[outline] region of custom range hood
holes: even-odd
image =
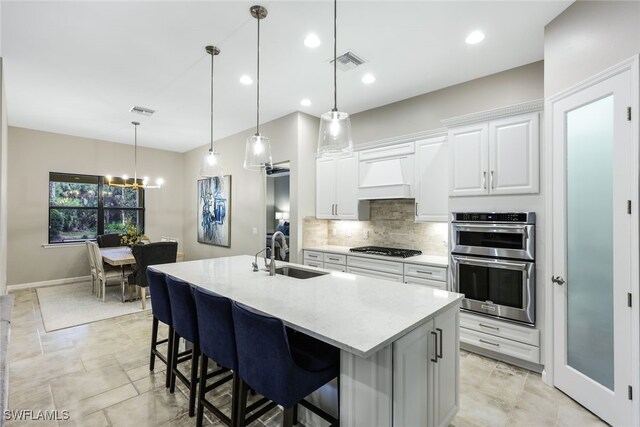
[[[414,198],[414,142],[391,145],[359,151],[359,158],[358,199],[364,200],[379,199],[389,199]]]

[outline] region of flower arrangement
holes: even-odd
[[[137,227],[131,224],[128,224],[125,233],[121,235],[121,244],[127,246],[132,247],[135,245],[140,244],[142,240],[148,240],[148,237],[143,234],[138,232]]]

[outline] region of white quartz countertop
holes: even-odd
[[[305,247],[304,250],[311,250],[335,253],[379,259],[390,261],[396,261],[406,263],[410,263],[442,267],[448,267],[448,257],[444,256],[424,255],[419,255],[405,258],[366,254],[362,253],[350,252],[350,247],[331,245],[319,245],[321,246]]]
[[[299,279],[278,275],[270,277],[264,269],[254,273],[251,268],[254,256],[242,255],[238,256],[157,265],[152,268],[243,304],[262,312],[281,319],[289,326],[358,356],[366,358],[427,321],[440,311],[459,303],[463,295],[417,285],[411,285],[345,273],[335,272],[309,279]],[[306,270],[325,271],[314,267],[295,265]],[[290,263],[277,262],[277,266],[284,266]],[[263,261],[259,259],[259,266],[264,267]]]

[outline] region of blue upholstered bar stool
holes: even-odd
[[[173,347],[173,330],[171,314],[171,309],[165,276],[165,274],[147,268],[147,279],[151,293],[153,322],[152,323],[152,332],[150,354],[150,371],[154,370],[156,355],[166,366],[166,387],[170,387],[172,353]],[[168,327],[168,339],[157,340],[159,322],[165,323]],[[167,342],[167,353],[165,357],[156,347]]]
[[[197,416],[196,426],[202,426],[204,410],[206,408],[225,424],[229,426],[235,426],[237,422],[237,404],[239,392],[240,379],[238,375],[238,364],[231,300],[196,288],[194,292],[197,313],[201,353]],[[232,395],[232,408],[230,417],[223,413],[209,401],[206,400],[206,393],[215,389],[233,378]],[[268,399],[264,398],[250,406],[249,412],[269,403]],[[209,373],[208,367],[209,358],[213,360],[221,367]],[[207,380],[229,372],[231,369],[233,373],[217,379],[213,384],[206,385]],[[259,410],[255,419],[276,405],[271,404],[268,408]]]
[[[301,333],[287,330],[282,320],[257,313],[234,301],[232,309],[238,356],[239,375],[242,380],[239,391],[238,412],[238,426],[246,426],[250,420],[245,418],[246,410],[247,386],[284,408],[283,425],[289,427],[297,422],[297,404],[301,404],[335,426],[339,426],[339,421],[311,403],[307,402],[304,398],[339,375],[339,349]]]
[[[192,293],[192,288],[190,284],[186,282],[166,275],[167,288],[171,307],[172,320],[174,331],[172,351],[172,356],[170,384],[170,392],[174,393],[176,377],[182,381],[189,389],[189,416],[195,416],[196,391],[198,380],[197,376],[198,370],[198,364],[200,353],[196,308]],[[180,337],[193,344],[193,349],[182,359],[178,353],[179,343]],[[190,377],[188,379],[178,368],[178,364],[191,359]]]

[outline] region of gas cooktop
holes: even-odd
[[[391,248],[375,246],[365,246],[359,247],[350,248],[350,252],[362,253],[395,257],[405,258],[422,254],[422,252],[418,250]]]

